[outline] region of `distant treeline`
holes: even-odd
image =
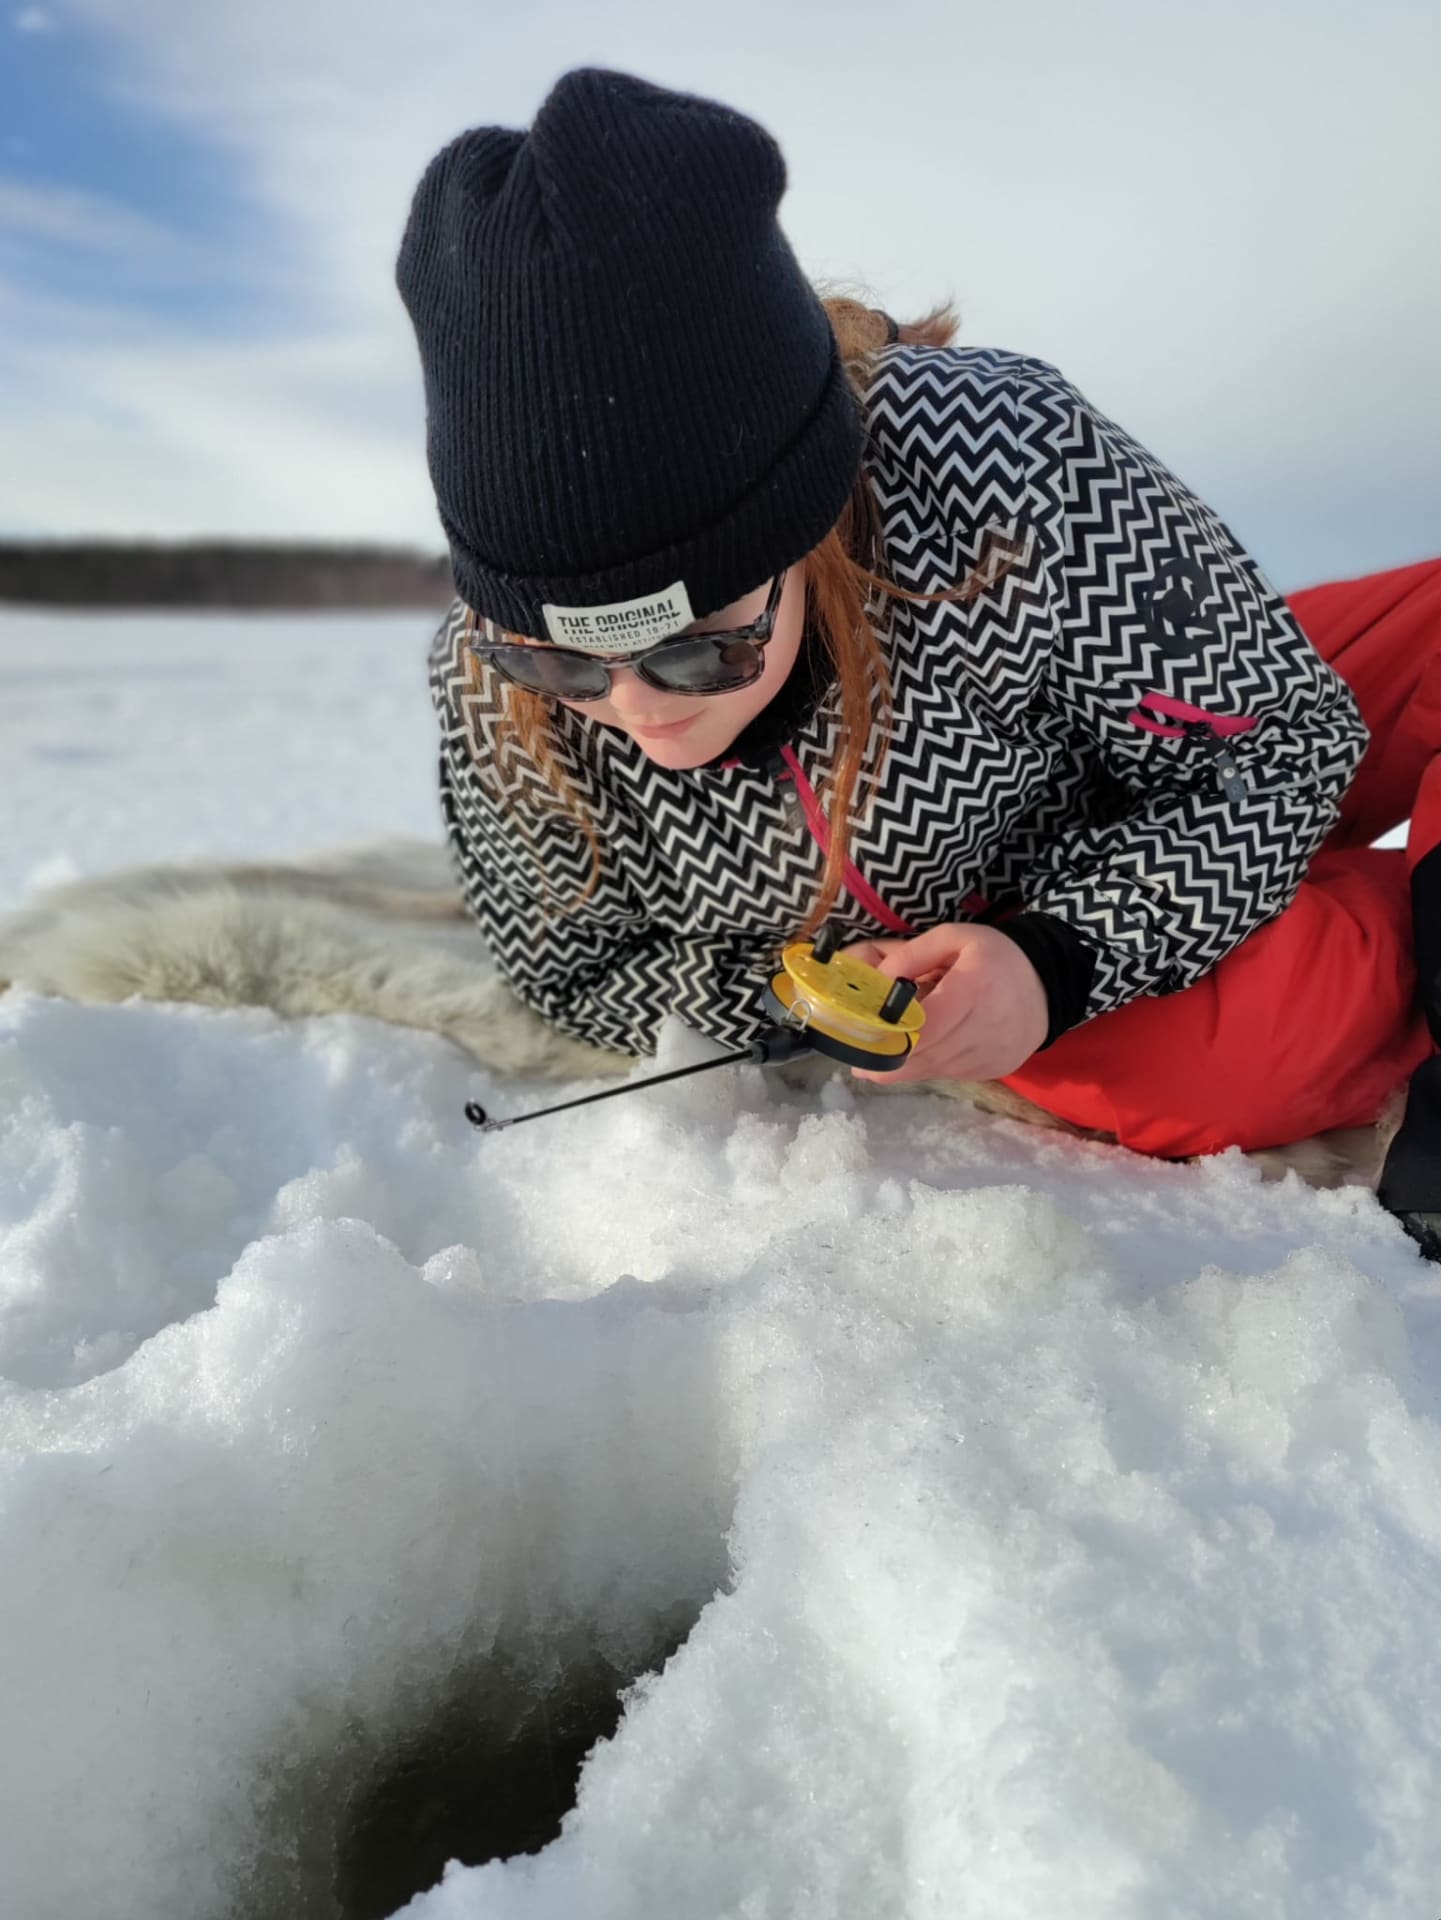
[[[334,546],[221,541],[120,543],[48,541],[0,541],[0,601],[114,607],[342,608],[440,608],[454,597],[448,558],[370,545]]]

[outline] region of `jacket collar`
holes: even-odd
[[[770,765],[781,746],[787,744],[808,723],[835,681],[827,651],[808,623],[795,661],[785,683],[728,747],[690,772],[713,772],[739,765],[753,770]]]

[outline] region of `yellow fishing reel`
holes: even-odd
[[[783,1028],[802,1033],[815,1050],[848,1064],[882,1072],[900,1069],[911,1052],[926,1019],[913,980],[892,978],[853,957],[838,953],[839,936],[833,926],[824,926],[813,941],[791,942],[781,952],[782,971],[774,976],[765,996],[767,1010]]]
[[[881,1072],[898,1070],[909,1056],[925,1020],[914,980],[890,978],[877,969],[837,952],[840,938],[833,927],[824,926],[813,941],[789,943],[781,953],[782,968],[765,991],[765,1006],[776,1023],[738,1051],[507,1119],[491,1118],[477,1101],[466,1102],[464,1110],[472,1125],[487,1133],[652,1086],[747,1061],[762,1065],[781,1062],[813,1050],[850,1064]]]

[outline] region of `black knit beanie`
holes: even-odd
[[[662,636],[741,597],[811,549],[837,521],[857,475],[864,430],[826,314],[776,222],[787,174],[779,147],[759,124],[726,106],[606,69],[579,68],[560,77],[527,132],[489,126],[461,134],[433,159],[419,183],[397,261],[397,284],[416,331],[425,381],[428,460],[459,596],[477,611],[518,633],[600,647],[611,632],[622,647]]]

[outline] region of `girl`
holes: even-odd
[[[472,130],[437,154],[418,186],[396,269],[426,378],[429,462],[459,597],[431,652],[444,821],[468,905],[514,989],[561,1030],[601,1046],[645,1054],[668,1012],[735,1046],[767,1024],[761,998],[779,947],[833,919],[863,958],[922,982],[928,1021],[904,1077],[1002,1081],[1057,1116],[1158,1156],[1265,1146],[1375,1119],[1393,1088],[1415,1075],[1381,1196],[1421,1239],[1441,1196],[1431,1075],[1441,1023],[1441,874],[1424,857],[1441,838],[1440,560],[1282,598],[1216,515],[1048,362],[996,348],[956,348],[948,308],[904,329],[851,301],[817,299],[776,222],[785,164],[765,130],[722,105],[602,69],[563,75],[528,130]],[[1379,851],[1369,841],[1410,815],[1408,848]],[[1423,963],[1419,1002],[1411,929],[1412,891]]]

